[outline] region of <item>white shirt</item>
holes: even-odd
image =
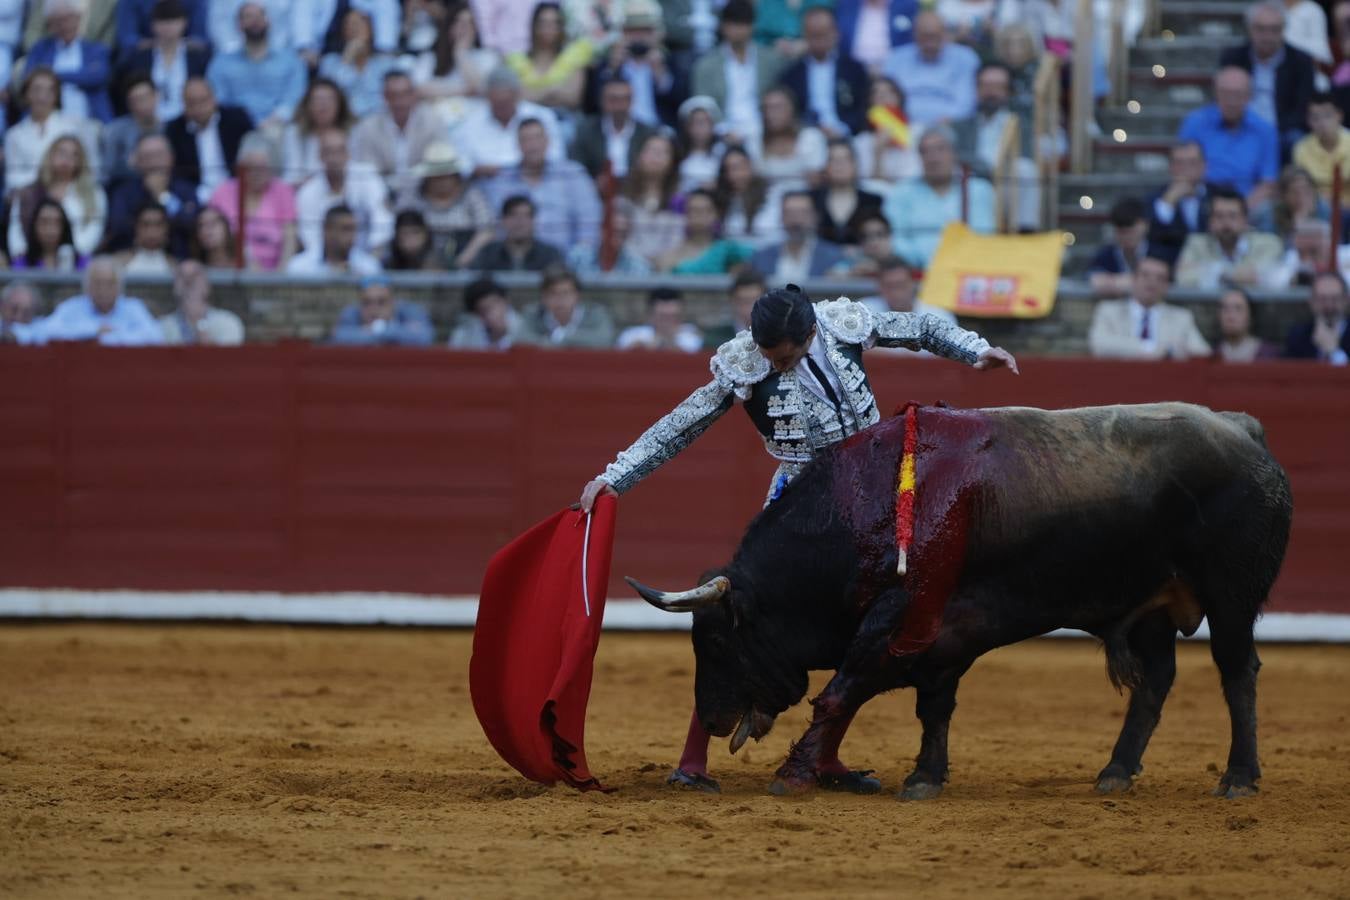
[[[869,68],[879,69],[891,51],[891,32],[889,18],[889,4],[884,0],[880,3],[864,2],[860,8],[853,42],[852,55]]]
[[[629,152],[635,129],[634,119],[630,118],[623,130],[615,130],[610,117],[606,116],[602,120],[602,130],[606,143],[606,153],[613,175],[617,177],[622,177],[626,175],[628,170]]]
[[[1322,7],[1313,0],[1303,0],[1290,8],[1286,6],[1284,38],[1287,43],[1311,56],[1318,62],[1329,66],[1334,62],[1329,43],[1327,17]]]
[[[1157,303],[1147,308],[1131,297],[1128,302],[1133,336],[1139,340],[1142,347],[1146,350],[1152,352],[1157,346],[1159,317]],[[1148,326],[1148,339],[1143,338],[1144,324],[1147,319]]]
[[[744,62],[738,61],[729,46],[723,47],[726,96],[725,124],[727,128],[742,135],[758,134],[762,127],[760,117],[757,72],[757,51],[751,43],[747,48]]]
[[[360,276],[374,275],[382,273],[382,267],[378,260],[358,248],[353,248],[348,258],[348,269],[344,271],[331,268],[324,258],[321,242],[292,257],[285,271],[289,275],[320,276],[341,276],[345,275]]]
[[[806,241],[802,246],[800,254],[796,257],[792,256],[786,243],[781,248],[772,281],[776,282],[801,284],[810,279],[810,263],[816,244],[815,239]]]
[[[6,190],[11,191],[27,186],[36,180],[41,159],[50,145],[58,138],[67,135],[76,135],[85,145],[86,157],[90,160],[100,159],[96,147],[91,150],[89,138],[83,132],[83,122],[67,115],[56,109],[41,126],[26,117],[7,131],[4,137]]]
[[[808,349],[808,355],[824,373],[836,397],[842,403],[846,396],[832,364],[828,358],[824,342],[817,326],[817,331]],[[819,396],[828,400],[828,394],[805,361],[794,367],[799,379],[810,389],[814,389]]]
[[[621,332],[616,342],[616,348],[621,350],[640,349],[653,349],[657,347],[658,341],[654,328],[646,324],[630,327]],[[702,335],[695,326],[686,323],[681,325],[674,338],[675,347],[681,352],[696,353],[701,351],[703,343]]]
[[[344,203],[352,209],[358,220],[358,247],[366,251],[386,245],[393,238],[394,218],[387,204],[387,185],[373,165],[354,161],[348,163],[342,192],[334,193],[325,174],[321,173],[310,178],[297,190],[295,200],[298,236],[306,249],[321,246],[323,218],[331,207]]]
[[[158,91],[157,116],[161,122],[167,122],[181,115],[183,111],[182,95],[187,76],[186,46],[180,41],[175,54],[172,58],[165,58],[157,47],[152,55],[151,78]]]
[[[818,124],[846,134],[851,132],[839,119],[836,102],[836,78],[837,54],[833,54],[824,61],[818,61],[809,55],[805,57],[807,72],[807,106],[815,114]]]
[[[204,127],[198,128],[191,122],[187,123],[189,131],[193,131],[197,150],[200,176],[198,195],[200,202],[206,203],[218,185],[228,179],[229,175],[218,129],[220,116],[218,111]]]
[[[504,125],[497,120],[486,106],[469,114],[455,132],[454,139],[460,154],[473,166],[494,166],[502,169],[520,163],[520,154],[517,132],[520,121],[529,118],[536,118],[542,122],[549,136],[548,159],[558,161],[564,160],[565,142],[561,135],[555,114],[545,106],[521,100],[513,117]]]
[[[84,118],[88,117],[89,111],[87,98],[83,90],[74,84],[63,80],[61,87],[61,107],[66,115]],[[58,74],[69,72],[78,72],[83,66],[83,54],[79,39],[67,45],[58,47],[53,58],[52,69]]]

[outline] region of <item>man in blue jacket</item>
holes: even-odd
[[[111,64],[109,50],[100,43],[79,38],[84,9],[78,0],[46,0],[43,9],[48,35],[34,44],[25,59],[24,76],[40,66],[52,69],[62,82],[61,109],[67,115],[94,119],[106,123],[112,119],[112,108],[107,88],[111,77]]]

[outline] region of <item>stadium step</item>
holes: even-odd
[[[1110,173],[1096,172],[1086,175],[1061,175],[1058,186],[1060,207],[1073,207],[1107,213],[1116,202],[1127,197],[1144,198],[1153,191],[1163,186],[1168,179],[1165,171],[1152,179],[1133,173]]]
[[[1104,239],[1108,220],[1108,209],[1095,207],[1091,209],[1084,209],[1076,203],[1071,205],[1062,203],[1059,208],[1059,228],[1074,235],[1074,246],[1089,246],[1094,248],[1100,245]]]
[[[1242,44],[1242,38],[1220,39],[1202,35],[1187,35],[1168,38],[1151,38],[1138,41],[1131,51],[1131,65],[1150,68],[1154,65],[1161,65],[1168,69],[1173,69],[1209,67],[1211,71],[1217,67],[1221,54],[1230,47]]]
[[[1146,106],[1138,100],[1125,108],[1100,110],[1096,118],[1105,135],[1113,135],[1119,128],[1128,136],[1135,133],[1176,135],[1183,120],[1193,107],[1170,104],[1162,104]]]
[[[1131,173],[1147,177],[1149,183],[1166,177],[1169,150],[1176,143],[1174,134],[1125,134],[1120,141],[1108,135],[1094,142],[1093,171],[1109,173]]]
[[[1215,69],[1171,68],[1161,65],[1131,68],[1127,99],[1136,101],[1145,109],[1165,105],[1175,105],[1189,110],[1209,102],[1212,94],[1211,87]]]
[[[1162,4],[1160,26],[1164,33],[1170,32],[1178,36],[1230,37],[1243,35],[1245,29],[1244,16],[1251,3],[1238,0],[1170,0]]]

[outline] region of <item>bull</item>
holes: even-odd
[[[1128,710],[1111,756],[1095,782],[1102,794],[1129,790],[1174,678],[1176,636],[1192,634],[1208,618],[1211,650],[1231,719],[1231,751],[1216,793],[1230,798],[1255,793],[1259,776],[1255,708],[1258,659],[1252,629],[1284,559],[1293,505],[1286,474],[1267,450],[1261,425],[1250,416],[1170,403],[1048,411],[1028,408],[918,411],[916,523],[906,575],[895,544],[896,476],[903,441],[900,417],[881,422],[821,455],[749,525],[732,560],[721,574],[692,591],[671,594],[628,580],[648,602],[670,612],[693,612],[696,712],[711,735],[732,736],[732,753],[748,738],[766,735],[778,715],[806,695],[809,670],[836,670],[813,704],[812,720],[770,784],[776,794],[810,789],[841,769],[837,750],[858,708],[880,692],[913,686],[922,732],[920,751],[900,795],[904,799],[936,798],[948,779],[948,732],[960,677],[987,651],[1062,628],[1086,631],[1103,641],[1110,681],[1129,692]]]

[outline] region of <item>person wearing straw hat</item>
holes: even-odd
[[[425,158],[411,171],[417,193],[406,206],[421,213],[431,234],[432,242],[431,257],[453,268],[466,268],[482,248],[492,241],[495,221],[492,207],[479,187],[468,183],[468,168],[466,162],[452,144],[438,142],[428,146]]]

